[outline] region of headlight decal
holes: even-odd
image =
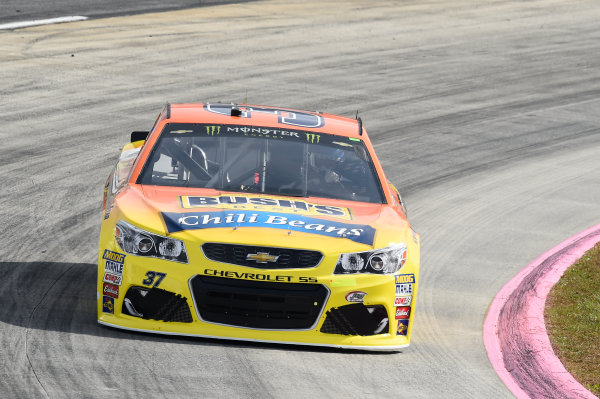
[[[407,257],[407,246],[403,243],[389,246],[385,248],[362,252],[354,253],[344,253],[339,256],[334,273],[335,274],[346,274],[359,273],[382,274],[392,274],[398,271],[405,264]]]
[[[184,263],[188,263],[187,252],[183,241],[158,235],[141,229],[122,220],[115,225],[115,239],[120,248],[127,253],[139,256],[145,256],[157,258]]]

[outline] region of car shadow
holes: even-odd
[[[88,263],[28,262],[0,262],[0,297],[3,305],[0,309],[0,322],[28,329],[65,332],[75,334],[83,334],[101,337],[154,342],[165,342],[190,345],[219,346],[226,346],[234,348],[254,348],[262,350],[341,353],[348,354],[367,353],[375,355],[388,355],[400,352],[378,352],[298,345],[292,345],[194,337],[172,336],[122,330],[97,324],[96,303],[96,287],[97,265]]]

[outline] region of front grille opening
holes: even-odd
[[[178,294],[158,288],[149,288],[137,286],[132,286],[127,292],[123,302],[122,313],[144,319],[151,319],[168,322],[179,322],[190,323],[193,321],[190,309],[186,298]]]
[[[206,243],[201,246],[205,256],[210,260],[238,265],[264,269],[309,268],[317,266],[323,257],[322,253],[318,251],[272,247],[250,246],[244,245],[217,243]],[[277,261],[269,261],[261,262],[251,259],[247,259],[248,255],[263,253],[277,257]]]
[[[327,288],[320,284],[286,283],[240,280],[209,276],[195,276],[191,281],[192,293],[199,316],[203,321],[234,326],[263,329],[290,329],[301,330],[313,328],[325,305],[329,292]]]
[[[333,308],[327,312],[326,318],[320,330],[323,333],[332,334],[351,335],[368,336],[380,334],[384,334],[389,332],[389,321],[387,312],[384,306],[380,305],[368,306],[359,303],[342,306],[337,308]]]

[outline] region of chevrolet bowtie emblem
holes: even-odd
[[[253,260],[259,263],[276,262],[279,256],[269,255],[271,254],[263,252],[259,252],[255,254],[248,254],[246,258],[246,260]]]

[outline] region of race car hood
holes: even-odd
[[[383,247],[395,242],[408,240],[410,228],[406,219],[395,207],[385,204],[376,204],[311,197],[307,198],[221,191],[209,189],[149,186],[136,185],[125,189],[119,196],[116,206],[121,217],[127,220],[135,220],[138,227],[162,235],[173,235],[183,240],[203,242],[210,241],[282,246],[304,246],[308,247],[333,245],[337,248],[345,250],[364,250],[376,247]]]

